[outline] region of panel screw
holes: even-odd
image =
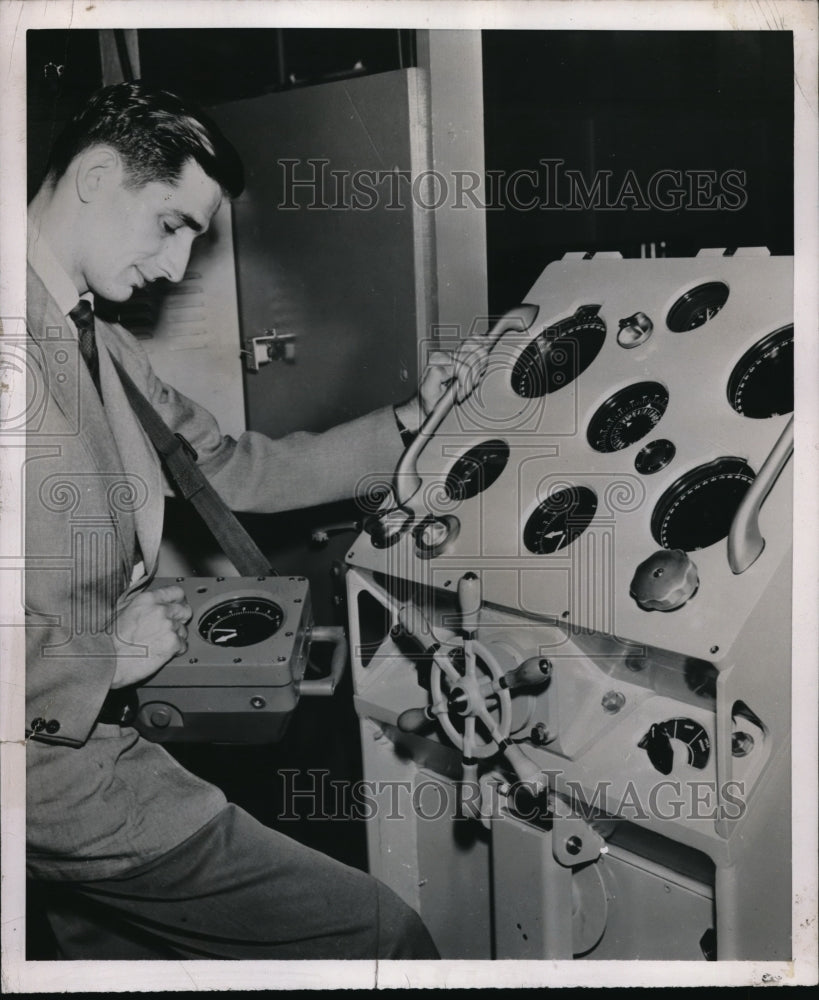
[[[252,708],[257,709],[261,709],[265,707],[266,703],[265,699],[259,696],[255,696],[250,699],[250,704]]]
[[[612,690],[603,695],[601,702],[602,707],[607,713],[614,714],[620,711],[624,705],[626,700],[625,695],[621,692],[616,690]]]
[[[565,845],[566,850],[570,855],[575,856],[579,854],[583,845],[582,839],[574,834],[566,840]]]
[[[748,755],[754,748],[754,740],[752,735],[743,731],[737,731],[732,734],[732,755],[735,757],[743,757]]]

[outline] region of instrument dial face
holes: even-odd
[[[667,774],[671,773],[674,757],[671,739],[676,739],[686,746],[688,765],[698,769],[703,769],[709,761],[711,745],[709,736],[703,727],[692,718],[680,717],[654,724],[638,743],[639,747],[646,750],[653,766],[661,773]]]
[[[536,554],[549,554],[566,547],[585,531],[595,515],[597,507],[597,497],[592,489],[573,486],[555,491],[532,512],[524,528],[523,541],[528,550]]]
[[[607,453],[623,449],[640,440],[650,433],[665,413],[669,399],[668,391],[660,383],[647,381],[621,389],[602,404],[591,419],[587,433],[589,444],[597,451]]]
[[[685,332],[702,326],[712,319],[724,306],[729,296],[729,288],[722,282],[714,281],[701,284],[680,296],[669,311],[666,323],[671,332]]]
[[[509,447],[504,441],[497,439],[477,444],[457,460],[450,470],[444,486],[445,493],[450,500],[464,500],[475,496],[487,489],[499,478],[507,463],[509,456]]]
[[[219,647],[241,647],[257,644],[273,636],[280,629],[284,616],[282,609],[272,601],[261,598],[247,597],[227,600],[213,608],[203,615],[198,624],[199,634],[208,642]]]
[[[533,398],[552,393],[575,380],[596,358],[604,343],[607,325],[598,314],[599,305],[581,306],[574,315],[543,330],[523,351],[514,365],[512,375],[512,388],[520,397]]]
[[[658,439],[647,444],[638,452],[635,458],[635,469],[643,475],[650,475],[662,470],[672,461],[676,453],[676,448],[672,441],[665,439]]]
[[[658,502],[652,517],[651,530],[656,541],[665,548],[691,551],[707,547],[727,537],[736,511],[755,477],[753,470],[740,458],[722,458],[697,468],[683,476],[665,492]]]
[[[765,418],[794,411],[794,360],[793,325],[772,332],[744,354],[735,367],[730,378],[727,391],[730,404],[739,413],[752,418]]]

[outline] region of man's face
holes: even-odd
[[[193,240],[206,230],[223,197],[220,186],[192,159],[187,162],[177,183],[151,182],[139,188],[128,188],[121,168],[89,206],[83,242],[84,251],[80,264],[83,281],[91,291],[112,301],[126,301],[135,289],[162,277],[177,283],[184,276]]]

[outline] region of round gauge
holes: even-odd
[[[566,547],[585,531],[595,515],[597,507],[597,497],[593,490],[586,487],[571,486],[555,491],[533,511],[528,519],[523,532],[523,543],[529,551],[538,554],[549,554]]]
[[[665,548],[689,551],[700,549],[714,544],[727,536],[738,507],[755,477],[753,470],[740,458],[721,458],[692,470],[674,483],[659,500],[652,516],[651,529],[655,540]]]
[[[526,398],[540,397],[553,392],[572,382],[592,363],[602,348],[606,332],[606,324],[598,314],[599,306],[589,305],[578,308],[574,315],[545,329],[527,345],[515,363],[512,374],[512,388],[520,396]]]
[[[724,306],[729,296],[729,288],[722,282],[714,281],[701,284],[680,296],[669,311],[666,323],[671,332],[683,332],[695,329],[710,321]]]
[[[463,500],[476,496],[494,483],[505,469],[509,456],[509,446],[500,439],[483,442],[476,445],[458,459],[449,471],[444,487],[445,492],[450,500]]]
[[[665,439],[658,439],[645,445],[637,454],[635,458],[635,469],[643,475],[650,475],[662,470],[673,460],[677,449],[672,441]]]
[[[590,422],[587,433],[589,444],[597,451],[607,453],[623,449],[640,440],[652,431],[665,412],[669,399],[668,391],[660,383],[645,381],[623,388],[606,400],[596,411]]]
[[[201,617],[198,626],[199,634],[208,642],[214,645],[224,647],[241,647],[257,644],[273,636],[281,626],[284,617],[282,609],[275,603],[267,599],[251,597],[242,597],[227,600],[212,608]]]
[[[789,325],[768,335],[747,351],[734,368],[728,383],[728,398],[732,407],[739,413],[752,418],[765,418],[794,411],[794,363],[793,326]]]
[[[645,749],[653,766],[662,774],[671,774],[674,762],[674,755],[671,739],[677,740],[686,746],[687,763],[694,768],[704,769],[710,757],[711,742],[706,730],[695,720],[685,717],[680,717],[653,724],[637,745],[641,748]]]

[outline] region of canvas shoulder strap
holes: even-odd
[[[117,360],[112,359],[131,406],[156,449],[170,479],[182,497],[194,505],[228,558],[241,576],[269,576],[274,574],[268,560],[212,486],[196,464],[196,453],[182,435],[172,432]]]

